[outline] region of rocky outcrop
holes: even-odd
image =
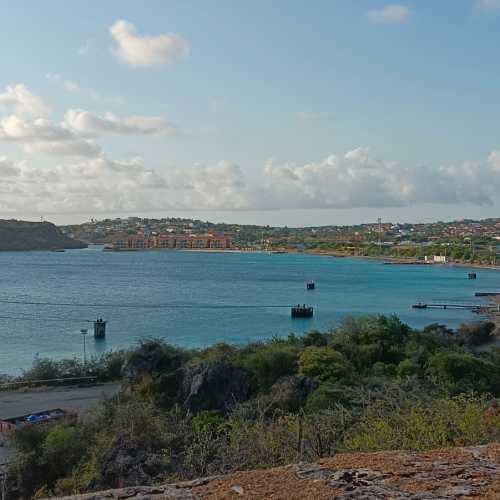
[[[94,483],[94,489],[99,489],[106,485],[122,486],[123,487],[140,485],[149,485],[155,483],[155,478],[164,477],[168,470],[164,457],[160,454],[149,452],[142,447],[140,442],[134,444],[122,439],[118,439],[105,456],[100,466],[100,475],[95,485]]]
[[[144,375],[164,374],[175,371],[181,366],[184,361],[180,351],[173,347],[154,340],[146,340],[136,349],[132,351],[122,367],[122,374],[127,378],[131,380],[136,379]]]
[[[304,406],[309,395],[316,389],[318,385],[317,381],[309,377],[300,374],[298,375],[288,376],[280,378],[271,388],[270,395],[273,402],[278,406],[289,411],[295,411]]]
[[[153,487],[126,488],[66,498],[76,500],[125,499],[205,499],[209,500],[259,499],[291,500],[308,499],[323,500],[332,499],[345,500],[349,499],[368,500],[376,499],[445,500],[473,498],[500,499],[500,443],[491,445],[449,449],[418,453],[404,452],[360,453],[343,454],[311,464],[303,463],[266,470],[244,471],[186,482]]]
[[[248,371],[242,368],[223,361],[212,362],[189,367],[184,370],[182,386],[182,405],[194,415],[206,410],[217,410],[225,412],[231,409],[236,404],[246,401],[250,395],[250,375]]]
[[[53,224],[48,222],[29,222],[13,220],[0,220],[0,250],[41,250],[70,249],[87,248],[86,244],[80,241],[70,238],[62,233],[60,229]]]

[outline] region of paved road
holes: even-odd
[[[50,409],[59,408],[81,412],[87,410],[95,404],[112,396],[119,390],[119,384],[99,384],[99,385],[84,387],[74,387],[56,388],[40,391],[29,391],[24,392],[18,391],[0,392],[0,419],[10,418]]]
[[[68,410],[74,410],[81,414],[88,410],[97,403],[113,396],[119,389],[119,384],[102,384],[94,386],[80,387],[52,388],[47,390],[23,392],[18,391],[6,392],[0,392],[0,419],[10,418],[50,409],[60,408]],[[13,450],[5,445],[2,446],[2,439],[0,435],[0,465],[8,461],[13,455]]]

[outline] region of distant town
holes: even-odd
[[[401,258],[414,258],[432,254],[439,256],[438,262],[449,261],[479,262],[486,264],[496,264],[500,245],[500,218],[477,220],[464,219],[449,222],[417,223],[396,223],[379,220],[370,223],[350,226],[292,227],[280,227],[215,223],[200,220],[177,218],[152,218],[131,217],[88,221],[84,224],[61,226],[62,232],[72,238],[92,244],[103,244],[116,249],[168,248],[273,250],[308,251],[317,253],[326,252],[364,256],[386,255]]]

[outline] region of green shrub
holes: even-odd
[[[331,347],[308,346],[304,349],[300,355],[299,360],[299,372],[307,376],[313,377],[323,381],[329,381],[333,382],[348,379],[352,374],[352,368],[342,355]]]
[[[298,348],[285,342],[271,342],[254,347],[253,352],[243,354],[241,364],[251,372],[256,381],[258,390],[267,392],[274,383],[281,377],[297,373]]]
[[[457,394],[473,390],[484,393],[489,392],[496,394],[500,394],[500,367],[487,360],[478,357],[472,354],[463,352],[442,352],[436,354],[430,358],[428,366],[428,375],[431,380],[438,385],[441,386],[453,394]]]
[[[382,400],[378,400],[368,406],[357,424],[348,432],[344,445],[347,450],[366,451],[395,450],[401,449],[412,450],[423,450],[448,446],[462,446],[484,443],[498,439],[500,435],[500,418],[496,417],[489,419],[485,418],[486,402],[485,397],[461,396],[456,398],[435,400],[426,403],[409,401],[399,405]]]
[[[353,393],[352,388],[342,385],[326,381],[320,384],[308,397],[304,410],[307,414],[313,414],[322,410],[330,409],[338,404],[349,406],[352,401]]]

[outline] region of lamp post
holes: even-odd
[[[83,338],[83,355],[84,371],[86,367],[86,336],[88,333],[88,329],[81,329],[80,332],[82,334]]]

